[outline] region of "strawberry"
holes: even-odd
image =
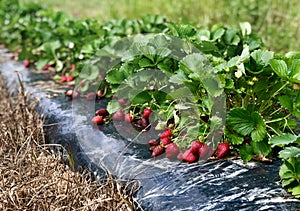
[[[80,87],[83,87],[85,85],[84,81],[80,81],[79,84]]]
[[[145,108],[143,112],[143,118],[147,118],[146,119],[150,117],[148,116],[150,116],[152,112],[151,108]]]
[[[200,147],[198,152],[200,159],[203,159],[204,160],[209,158],[213,153],[213,151],[207,144],[203,143],[202,147]]]
[[[141,121],[141,125],[144,129],[145,128],[149,125],[149,120],[145,118],[142,118]]]
[[[69,69],[74,70],[76,68],[75,64],[71,64],[70,66],[69,64]]]
[[[155,147],[152,152],[152,157],[155,157],[160,155],[164,153],[164,148],[161,146],[159,145]]]
[[[171,143],[171,141],[169,137],[165,137],[165,138],[160,139],[160,141],[162,145],[162,146],[166,146]]]
[[[183,153],[181,151],[177,156],[178,161],[179,160],[183,160]]]
[[[198,156],[193,153],[192,153],[190,149],[189,149],[185,151],[182,156],[183,160],[187,162],[192,163],[198,161]]]
[[[62,82],[62,83],[67,81],[67,76],[63,75],[61,78],[60,82]]]
[[[66,76],[66,81],[69,82],[74,80],[74,77],[70,75],[68,76]]]
[[[179,148],[177,144],[175,143],[171,143],[167,145],[166,152],[166,157],[169,158],[173,158],[177,157],[177,156],[179,152]]]
[[[96,93],[95,92],[91,92],[86,95],[86,99],[90,101],[93,100],[95,100],[96,96]]]
[[[98,79],[103,80],[104,79],[104,75],[100,73],[98,76]]]
[[[160,136],[161,140],[162,138],[171,137],[172,135],[172,133],[170,129],[168,127]]]
[[[119,110],[113,114],[112,118],[115,120],[119,121],[123,121],[124,119],[124,112],[121,110]]]
[[[228,154],[230,145],[228,144],[230,143],[225,142],[224,143],[220,143],[218,146],[216,154],[219,159],[223,158]]]
[[[80,96],[79,92],[72,90],[67,90],[65,93],[66,96],[71,98],[74,99],[78,98]]]
[[[150,146],[149,149],[151,151],[153,151],[156,146]]]
[[[98,125],[103,123],[103,117],[101,116],[96,116],[94,117],[93,117],[91,121],[93,122],[91,123]]]
[[[129,101],[127,100],[129,99],[122,98],[118,99],[118,102],[121,107],[126,107],[126,106],[128,103]]]
[[[98,109],[95,113],[96,117],[97,115],[105,117],[106,116],[109,114],[107,110],[105,108],[102,108]]]
[[[159,145],[159,141],[155,139],[151,139],[153,140],[149,140],[148,143],[150,146],[155,146]]]
[[[27,68],[30,66],[30,61],[29,60],[25,60],[24,63],[24,67]]]
[[[98,99],[101,99],[105,94],[106,93],[102,90],[98,90],[100,91],[97,91],[96,95]]]
[[[125,119],[124,117],[125,122],[131,123],[133,120],[133,119],[130,113],[126,113],[128,114],[125,114]]]
[[[191,152],[195,154],[198,154],[199,153],[199,149],[203,146],[203,143],[198,141],[193,141],[191,147]]]
[[[43,70],[47,70],[52,66],[49,64],[47,64],[43,66],[42,69]]]

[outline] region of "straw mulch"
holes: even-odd
[[[134,189],[135,186],[129,183],[122,184],[108,175],[106,179],[100,184],[92,180],[88,172],[82,173],[72,171],[62,160],[61,156],[55,153],[51,153],[48,146],[45,142],[43,134],[43,123],[34,109],[36,102],[28,103],[28,96],[24,95],[24,91],[21,87],[19,94],[13,97],[6,92],[2,78],[0,78],[0,160],[0,210],[135,210],[137,206],[133,199]]]

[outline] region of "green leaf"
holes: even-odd
[[[288,58],[296,59],[300,59],[300,51],[292,51],[287,53],[284,55]]]
[[[243,143],[244,142],[244,138],[240,136],[237,134],[233,134],[229,132],[229,131],[225,129],[225,134],[228,141],[230,143],[234,145],[238,145]]]
[[[111,114],[112,114],[121,109],[121,107],[117,100],[113,100],[109,102],[107,106],[107,111]]]
[[[256,112],[250,113],[246,110],[242,108],[235,108],[230,111],[229,112],[227,118],[227,123],[231,128],[232,126],[233,130],[244,136],[251,134],[251,137],[253,141],[258,141],[256,142],[263,140],[266,134],[266,126],[264,121],[262,117],[259,113]]]
[[[252,141],[254,142],[251,142],[251,144],[253,148],[254,153],[257,154],[261,154],[265,156],[267,156],[272,150],[270,145],[264,141],[256,142]]]
[[[142,58],[139,62],[139,66],[142,68],[148,67],[152,67],[156,65],[154,64],[153,63],[150,59],[146,58]]]
[[[220,96],[223,92],[222,85],[221,81],[217,78],[209,77],[204,77],[206,78],[202,78],[201,81],[203,85],[203,86],[207,91],[210,95],[210,96],[215,97]]]
[[[114,68],[108,72],[106,78],[107,81],[112,84],[119,84],[123,83],[123,82],[126,78],[126,76],[124,72],[123,71],[119,71],[119,69],[118,68]]]
[[[298,147],[290,146],[292,147],[286,147],[282,150],[279,153],[279,158],[286,159],[294,157],[296,157],[300,156],[300,148]]]
[[[187,82],[189,80],[183,71],[179,70],[181,71],[179,71],[175,74],[173,75],[169,78],[169,82],[177,84],[183,84],[183,82]]]
[[[285,179],[282,181],[282,186],[285,187],[291,184],[295,181],[295,178],[291,177],[293,178]]]
[[[300,61],[298,58],[297,60],[293,60],[290,70],[291,71],[289,76],[289,80],[296,83],[300,83]]]
[[[292,195],[296,197],[296,198],[300,198],[300,185],[299,182],[297,186],[290,189],[288,190],[292,192]]]
[[[269,144],[271,144],[273,148],[275,146],[279,146],[281,147],[285,145],[292,144],[290,143],[295,143],[299,137],[300,136],[298,136],[291,134],[287,133],[283,133],[277,136],[274,136],[269,140]]]
[[[216,30],[213,34],[212,40],[214,41],[220,38],[224,35],[225,31],[225,29],[221,28],[220,28]]]
[[[285,61],[281,60],[271,59],[270,62],[271,67],[276,74],[280,77],[286,79],[288,76],[288,72],[287,63],[286,65]]]
[[[255,51],[251,53],[251,57],[254,59],[257,64],[263,66],[267,66],[272,58],[273,58],[273,54],[274,54],[273,52],[259,49],[260,50],[255,50]]]
[[[284,162],[280,168],[279,172],[279,176],[283,179],[288,179],[293,177],[294,176],[292,171],[289,169],[288,168],[285,164]]]
[[[290,96],[284,95],[285,96],[280,96],[279,99],[279,101],[282,107],[289,110],[290,111],[294,110],[293,109],[293,104],[292,100]]]
[[[204,70],[204,59],[203,55],[202,55],[198,53],[196,53],[188,55],[181,60],[179,66],[180,64],[180,69],[184,71],[184,72],[188,74],[191,73],[196,73],[200,76],[206,72],[202,71]]]
[[[38,60],[36,66],[38,70],[41,70],[44,66],[48,64],[49,60],[48,58],[42,58]]]
[[[63,62],[60,60],[56,60],[56,66],[55,67],[56,71],[60,72],[63,68]]]
[[[143,91],[139,93],[131,100],[133,104],[143,104],[151,101],[152,99],[152,98],[148,91]]]
[[[253,153],[253,149],[252,146],[248,145],[244,145],[242,146],[238,149],[238,150],[242,160],[246,162],[250,161],[252,158]]]

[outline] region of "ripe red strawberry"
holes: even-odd
[[[67,81],[67,76],[63,75],[61,78],[60,82],[62,82],[62,83]]]
[[[166,146],[171,143],[171,141],[169,137],[165,137],[165,138],[160,139],[160,141],[162,145],[162,146]]]
[[[155,147],[152,152],[152,157],[155,157],[160,155],[164,153],[164,148],[161,146],[159,145]]]
[[[184,161],[191,163],[198,161],[198,156],[193,153],[192,153],[190,149],[189,149],[183,153],[182,157]]]
[[[82,87],[86,84],[85,83],[84,81],[80,81],[79,84],[80,87]]]
[[[118,99],[118,102],[121,107],[126,107],[126,106],[128,103],[129,101],[127,100],[129,99],[122,98]]]
[[[145,108],[143,112],[143,118],[147,118],[146,119],[150,117],[148,116],[150,116],[152,112],[151,108]]]
[[[148,141],[148,144],[151,146],[155,146],[159,145],[159,141],[155,139],[152,139]]]
[[[103,116],[104,117],[108,115],[109,114],[107,110],[105,108],[102,108],[98,109],[95,113],[95,115]]]
[[[145,128],[149,125],[149,120],[145,118],[142,118],[141,121],[141,125],[144,129]]]
[[[216,154],[219,159],[223,158],[228,154],[230,145],[228,144],[230,143],[225,142],[224,143],[220,143],[218,146]]]
[[[47,64],[43,66],[42,69],[43,70],[47,70],[52,66],[49,64]]]
[[[171,137],[172,135],[172,133],[170,129],[168,127],[160,136],[161,140],[162,138]]]
[[[166,152],[166,157],[169,158],[173,158],[177,157],[177,156],[179,152],[179,148],[177,144],[175,143],[171,143],[167,145]]]
[[[91,92],[86,95],[86,99],[90,101],[93,100],[95,100],[96,96],[96,93],[95,92]]]
[[[195,154],[199,155],[199,150],[203,145],[203,143],[198,141],[193,141],[191,147],[191,152]]]
[[[200,159],[203,159],[204,160],[209,158],[213,153],[212,147],[211,149],[207,144],[203,143],[202,147],[200,147],[198,152],[199,154]]]
[[[69,67],[69,69],[74,70],[76,68],[75,64],[71,64]]]
[[[183,160],[183,152],[180,152],[177,156],[178,161],[179,160]]]
[[[66,81],[69,82],[74,80],[74,77],[70,75],[68,76],[66,76]]]
[[[93,124],[98,124],[96,125],[103,124],[103,117],[101,116],[96,116],[94,117],[93,117],[91,121],[92,121]]]
[[[125,114],[125,119],[124,117],[125,122],[131,123],[133,120],[133,119],[130,113],[126,113],[128,114]]]
[[[150,146],[149,149],[151,151],[153,151],[156,146]]]
[[[123,121],[124,119],[124,112],[121,110],[119,110],[113,114],[112,118],[115,120],[119,121]]]
[[[28,68],[30,65],[30,61],[29,60],[25,60],[24,63],[24,67]]]

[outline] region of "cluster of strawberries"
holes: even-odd
[[[179,146],[171,140],[172,132],[170,128],[168,128],[163,132],[161,133],[158,139],[153,139],[148,142],[149,146],[149,150],[152,151],[152,157],[156,157],[165,153],[165,158],[182,160],[191,163],[196,162],[200,159],[205,160],[212,156],[214,154],[214,150],[205,143],[196,140],[192,142],[190,148],[186,149],[185,151],[181,151]],[[228,154],[230,146],[227,142],[219,144],[215,153],[217,158],[222,159]]]

